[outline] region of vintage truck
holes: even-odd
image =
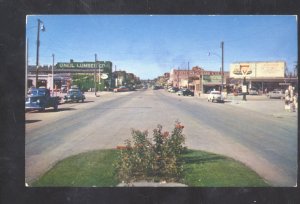
[[[34,110],[44,111],[46,108],[53,107],[55,111],[57,111],[60,99],[59,97],[51,97],[50,94],[50,90],[46,88],[33,88],[35,89],[31,89],[30,94],[27,96],[25,104],[25,111]]]

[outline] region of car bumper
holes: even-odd
[[[25,109],[26,111],[35,110],[41,110],[46,108],[43,107],[38,105],[30,104],[26,105],[28,104],[25,105]]]

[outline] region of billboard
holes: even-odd
[[[284,61],[278,61],[274,62],[247,62],[235,63],[230,65],[230,78],[243,78],[244,76],[247,78],[284,78],[284,74],[286,65]]]
[[[205,85],[212,84],[221,84],[222,82],[222,76],[220,75],[203,75],[203,84],[207,84]]]
[[[56,68],[61,69],[84,68],[92,68],[96,69],[103,68],[107,68],[111,70],[112,68],[112,63],[110,61],[106,61],[90,62],[75,62],[71,61],[70,63],[60,62],[59,61],[56,65]]]

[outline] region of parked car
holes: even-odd
[[[60,91],[62,93],[67,93],[67,85],[62,85]]]
[[[80,91],[81,90],[77,88],[75,89],[71,89],[66,93],[68,94],[64,96],[64,101],[67,102],[80,102],[78,101],[84,102],[85,98],[85,95]]]
[[[214,102],[218,102],[222,103],[224,102],[224,98],[222,94],[221,95],[220,91],[211,91],[209,95],[208,96],[208,101]]]
[[[25,109],[26,111],[31,110],[35,110],[44,111],[46,108],[53,107],[55,111],[59,109],[58,108],[60,98],[56,96],[57,97],[51,97],[50,92],[50,90],[45,88],[32,88],[30,91],[30,95],[27,96],[25,104]]]
[[[283,91],[279,90],[272,90],[274,91],[270,91],[267,95],[270,99],[273,98],[277,98],[281,99],[285,98],[285,95]]]
[[[125,86],[120,86],[119,88],[115,88],[114,91],[115,92],[125,92],[130,91],[128,90],[130,89]]]
[[[169,90],[170,93],[175,93],[179,91],[179,88],[175,87],[171,87]]]
[[[189,96],[194,96],[194,92],[188,89],[182,89],[177,92],[178,95]]]
[[[251,95],[258,95],[258,91],[255,89],[249,89],[248,94]]]

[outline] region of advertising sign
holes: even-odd
[[[101,75],[101,79],[107,79],[108,77],[108,75],[104,73],[102,74]]]
[[[108,61],[99,61],[97,62],[72,62],[68,63],[60,62],[56,64],[56,68],[61,69],[78,68],[92,68],[96,69],[103,68],[110,68],[112,67],[112,63]]]
[[[203,84],[221,84],[222,79],[221,75],[203,75]]]
[[[230,65],[230,78],[245,78],[243,77],[250,78],[272,78],[276,77],[279,78],[284,77],[285,66],[286,66],[284,61],[277,61],[275,62],[255,62],[235,63]]]

